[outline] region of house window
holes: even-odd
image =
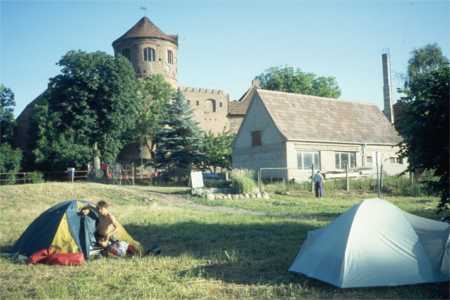
[[[129,60],[131,59],[131,52],[129,48],[124,48],[123,50],[122,48],[121,54],[126,58]]]
[[[168,62],[169,64],[173,64],[173,52],[172,50],[168,50],[167,55],[168,53]]]
[[[190,100],[189,100],[187,100],[187,104],[189,104],[190,106],[191,102]]]
[[[319,152],[311,152],[303,151],[301,152],[297,152],[297,163],[298,169],[308,169],[310,170],[314,165],[314,169],[320,169],[320,159]]]
[[[221,101],[219,104],[219,107],[222,107],[223,105],[223,103]]]
[[[373,163],[373,159],[372,156],[367,156],[366,159],[366,165],[367,167],[371,167]]]
[[[348,165],[349,169],[356,168],[356,152],[336,152],[335,155],[335,165],[336,169],[345,169]]]
[[[143,51],[144,55],[144,61],[155,61],[155,50],[153,48],[147,47],[146,49],[145,47]]]
[[[261,131],[252,131],[251,135],[252,137],[252,147],[257,146],[263,145],[262,144],[261,135]]]
[[[403,164],[403,159],[399,157],[392,157],[390,158],[389,159],[390,163],[397,164]]]
[[[216,101],[213,99],[208,99],[207,102],[207,108],[206,112],[216,112]]]

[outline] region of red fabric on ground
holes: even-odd
[[[55,254],[49,256],[45,263],[51,265],[82,265],[84,262],[84,256],[82,252],[77,252],[79,253],[53,253]]]
[[[42,263],[50,256],[50,252],[49,249],[42,249],[34,253],[28,258],[27,263],[29,264],[33,264]]]
[[[27,263],[32,264],[42,263],[52,265],[81,265],[85,262],[84,256],[82,252],[74,253],[65,253],[55,252],[50,249],[43,249],[36,252],[29,257]]]

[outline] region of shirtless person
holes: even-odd
[[[99,201],[96,205],[99,216],[98,222],[96,227],[96,231],[97,243],[101,246],[105,248],[107,247],[111,236],[118,228],[117,224],[118,224],[115,218],[108,210],[108,203],[104,201]]]

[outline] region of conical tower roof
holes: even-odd
[[[177,45],[178,43],[178,35],[168,35],[163,32],[153,23],[152,23],[148,17],[143,17],[130,29],[123,35],[113,42],[113,45],[121,41],[126,39],[141,38],[154,38],[166,40],[173,42]]]

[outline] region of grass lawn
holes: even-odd
[[[189,197],[183,188],[162,188],[115,186],[90,183],[47,183],[30,185],[0,186],[0,251],[5,253],[34,218],[51,205],[66,199],[106,200],[112,203],[111,211],[135,238],[148,247],[157,242],[163,250],[161,257],[154,257],[94,260],[80,267],[69,267],[38,265],[32,266],[17,264],[0,257],[0,299],[34,298],[146,298],[159,299],[190,298],[225,299],[248,298],[266,299],[281,298],[373,299],[386,298],[442,298],[448,286],[441,284],[425,284],[412,286],[356,289],[336,289],[329,285],[287,271],[308,231],[323,226],[354,204],[361,200],[361,196],[338,195],[318,201],[308,195],[299,196],[275,196],[269,200],[220,200],[209,202],[202,199]],[[426,197],[416,198],[397,197],[386,199],[410,212],[429,217],[437,217],[434,212],[438,199]]]

